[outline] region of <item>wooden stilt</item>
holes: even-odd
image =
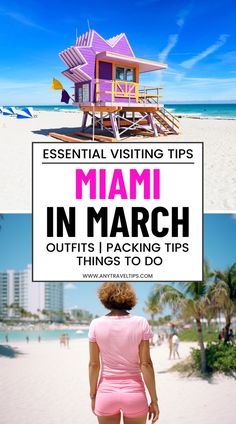
[[[114,135],[114,137],[118,140],[120,140],[120,137],[118,128],[115,114],[114,112],[110,112],[109,115],[109,116],[111,123]]]
[[[87,120],[88,116],[88,112],[83,112],[82,127],[82,132],[84,132],[86,128]]]
[[[103,112],[100,112],[100,121],[101,119],[100,128],[102,131],[103,127]]]
[[[155,122],[153,117],[153,113],[151,111],[150,113],[149,111],[148,116],[149,123],[154,133],[154,137],[155,135],[157,138],[158,134],[157,127],[156,128]]]

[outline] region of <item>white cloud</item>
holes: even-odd
[[[171,34],[170,36],[169,34],[168,42],[166,46],[160,54],[159,52],[159,61],[161,62],[165,62],[168,56],[171,51],[175,46],[177,43],[179,38],[179,34]],[[177,19],[176,23],[177,25],[180,29],[181,30],[184,25],[186,21],[187,16],[189,15],[192,7],[192,3],[190,3],[187,7],[179,11],[177,15]]]
[[[206,49],[197,55],[192,57],[192,58],[182,62],[181,65],[183,67],[186,69],[190,69],[194,66],[200,61],[208,56],[217,50],[225,44],[229,36],[228,34],[222,34],[215,43],[210,46]]]
[[[177,26],[181,29],[184,25],[186,21],[186,19],[190,13],[192,8],[192,1],[187,7],[181,10],[180,11],[177,16]]]
[[[168,43],[161,53],[159,53],[159,61],[161,62],[165,62],[170,52],[175,46],[178,40],[179,36],[178,34],[173,34],[169,36]]]
[[[44,27],[38,24],[29,18],[25,15],[21,13],[13,11],[9,11],[2,8],[0,8],[0,15],[8,17],[17,22],[25,26],[31,27],[42,31],[51,32],[51,31]]]
[[[179,82],[185,77],[185,73],[183,72],[178,71],[172,68],[168,68],[165,72],[165,76],[166,76],[170,75],[171,77],[172,78]]]
[[[205,78],[199,77],[186,77],[185,79],[191,82],[195,83],[206,84],[206,85],[211,84],[236,84],[236,78],[225,78],[203,77]]]
[[[160,94],[164,95],[160,102],[165,103],[178,101],[185,102],[185,101],[192,102],[224,102],[235,102],[236,98],[236,77],[227,78],[207,77],[189,77],[175,69],[168,69],[162,72],[158,71],[144,80],[146,85],[160,86],[164,87]],[[158,73],[162,75],[163,79],[160,84]]]
[[[28,89],[37,87],[38,88],[48,88],[50,83],[49,81],[40,82],[38,81],[22,81],[7,79],[0,79],[0,82],[1,90],[7,89],[5,90],[20,89]]]
[[[68,283],[63,287],[66,289],[76,289],[76,285],[72,283]]]
[[[33,105],[58,104],[60,103],[61,93],[57,91],[51,89],[51,79],[46,80],[42,78],[38,80],[34,80],[20,81],[18,78],[17,80],[4,78],[0,78],[1,103],[0,105],[15,105],[13,106],[22,105]],[[61,78],[56,73],[55,77],[63,81],[63,85],[67,91],[71,93],[71,82]]]
[[[218,59],[220,59],[220,64],[224,66],[227,65],[235,65],[236,63],[236,50],[232,51],[229,51],[218,56]],[[236,72],[236,71],[230,71],[232,72]]]

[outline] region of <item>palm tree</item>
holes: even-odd
[[[49,311],[45,309],[44,308],[41,312],[44,317],[45,315],[45,320],[48,321],[50,320],[50,315],[51,315],[50,311]]]
[[[18,303],[13,303],[9,305],[7,305],[7,307],[11,312],[11,310],[13,311],[13,315],[14,317],[19,316],[17,317],[21,316],[20,311],[20,307]]]
[[[170,323],[172,319],[171,315],[164,315],[166,316],[159,317],[157,321],[157,324],[160,325],[164,325]]]
[[[152,327],[154,325],[154,321],[155,315],[162,312],[163,308],[160,304],[157,303],[155,298],[151,295],[149,295],[147,300],[145,303],[144,311],[150,314],[150,319]]]
[[[208,333],[210,332],[210,325],[212,320],[217,318],[217,313],[219,309],[218,308],[216,303],[214,302],[212,302],[212,298],[209,293],[208,296],[208,305],[205,312],[205,317],[207,321],[207,325]]]
[[[90,312],[88,316],[88,320],[90,323],[93,319],[93,314],[91,313]],[[97,314],[95,317],[99,317]]]
[[[202,320],[205,317],[206,311],[209,306],[209,301],[208,294],[210,286],[209,280],[212,278],[213,274],[209,268],[208,262],[205,260],[204,267],[204,280],[201,282],[192,282],[182,283],[182,289],[177,288],[173,285],[155,285],[151,295],[158,304],[164,305],[168,304],[172,310],[174,314],[181,313],[182,317],[188,318],[192,317],[195,319],[197,328],[201,359],[201,371],[206,372],[206,357],[203,337]]]
[[[76,313],[76,319],[79,321],[83,320],[84,315],[82,310],[77,310]]]
[[[26,310],[22,307],[20,307],[18,308],[20,315],[20,317],[23,318],[30,318],[32,314],[30,314],[32,313]]]
[[[226,333],[225,339],[228,340],[228,336],[230,327],[232,322],[232,319],[236,311],[236,262],[232,266],[223,271],[219,271],[219,270],[215,272],[215,280],[212,287],[211,295],[216,304],[223,313],[225,317],[226,325],[225,327]]]

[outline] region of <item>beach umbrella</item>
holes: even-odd
[[[1,108],[1,111],[3,115],[8,116],[12,116],[16,113],[14,112],[12,107],[4,107],[6,108]]]
[[[33,108],[31,107],[26,107],[20,110],[17,110],[16,115],[17,113],[17,119],[22,119],[33,118]]]
[[[15,107],[9,107],[11,106],[5,108],[13,115],[16,115],[17,111]]]

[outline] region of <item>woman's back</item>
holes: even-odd
[[[101,356],[102,368],[102,376],[110,377],[119,376],[132,376],[140,374],[139,353],[139,346],[141,341],[150,339],[152,336],[152,332],[146,319],[142,317],[126,314],[128,315],[107,315],[93,320],[90,326],[89,333],[89,340],[98,344]]]

